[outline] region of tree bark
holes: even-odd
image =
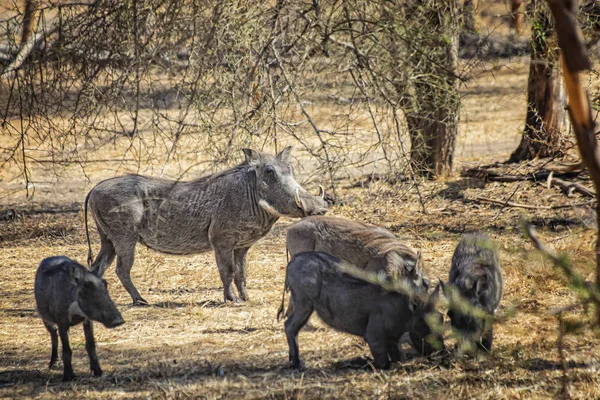
[[[561,78],[561,70],[559,61],[559,50],[555,48],[554,29],[544,4],[537,4],[534,16],[534,22],[532,30],[532,49],[528,85],[527,113],[523,135],[519,145],[509,158],[509,162],[517,162],[533,159],[537,157],[547,157],[560,156],[564,154],[563,133],[568,127],[566,107],[566,94],[563,82]]]
[[[426,19],[443,32],[438,40],[427,42],[431,47],[425,50],[428,57],[420,59],[416,71],[423,67],[423,73],[433,74],[435,78],[431,81],[422,81],[413,84],[411,107],[404,107],[411,144],[411,160],[414,170],[418,175],[429,178],[451,173],[453,163],[453,156],[458,126],[460,107],[460,99],[458,88],[460,81],[458,74],[458,51],[459,35],[461,28],[458,16],[462,11],[462,1],[446,0],[436,4],[429,12]],[[446,18],[446,14],[450,14],[454,17]]]

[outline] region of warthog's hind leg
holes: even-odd
[[[43,321],[46,328],[50,334],[51,340],[51,356],[48,368],[52,369],[56,362],[58,354],[57,352],[58,344],[58,338],[57,329],[54,325],[47,322]]]
[[[117,249],[117,260],[116,273],[121,282],[132,298],[134,305],[148,305],[147,301],[143,299],[135,287],[131,279],[130,274],[134,261],[135,248],[136,242],[132,241],[128,243],[120,244]]]
[[[100,235],[101,241],[101,247],[99,252],[92,264],[92,271],[98,276],[102,277],[107,268],[111,265],[114,260],[116,256],[115,248],[113,244],[104,232],[100,229],[97,229]]]
[[[298,345],[298,332],[305,326],[313,311],[314,307],[310,299],[301,299],[298,304],[297,299],[292,292],[292,299],[294,302],[295,306],[291,314],[285,322],[285,331],[289,348],[289,360],[293,368],[300,368],[301,364]]]

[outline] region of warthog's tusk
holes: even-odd
[[[304,208],[301,201],[299,194],[299,188],[296,188],[296,190],[295,201],[298,207],[298,208],[303,209],[305,209]]]
[[[324,199],[325,192],[324,188],[320,185],[319,184],[320,192],[319,196],[323,199]]]

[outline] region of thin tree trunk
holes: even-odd
[[[420,176],[430,177],[448,174],[452,171],[456,135],[457,137],[460,106],[460,100],[458,90],[459,80],[458,75],[458,49],[460,26],[449,26],[447,30],[451,40],[446,46],[446,51],[438,59],[437,70],[445,84],[441,89],[428,84],[416,85],[417,98],[414,106],[417,112],[407,112],[406,115],[408,128],[411,141],[411,160],[415,170]],[[448,9],[456,15],[461,11],[460,3],[448,1]]]
[[[561,78],[561,69],[558,61],[559,51],[554,49],[551,42],[554,31],[547,12],[541,3],[535,15],[532,39],[532,50],[528,84],[527,112],[524,132],[520,144],[510,157],[509,162],[517,162],[542,157],[560,156],[564,153],[563,138],[563,133],[568,127],[566,107],[566,94],[563,82]]]

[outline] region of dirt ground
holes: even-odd
[[[73,168],[67,177],[37,185],[34,201],[25,200],[21,182],[0,182],[0,211],[15,209],[23,218],[0,220],[0,398],[229,398],[380,398],[445,398],[451,399],[547,398],[561,395],[563,372],[557,348],[557,321],[549,310],[571,304],[575,299],[564,278],[522,237],[519,218],[530,219],[542,238],[558,252],[565,252],[588,280],[594,276],[594,217],[587,198],[574,194],[568,196],[542,182],[492,183],[459,175],[463,168],[506,160],[518,143],[525,115],[525,100],[528,58],[516,58],[485,67],[463,89],[464,103],[454,176],[444,179],[420,185],[424,208],[411,181],[392,185],[378,181],[362,187],[352,180],[340,183],[339,202],[328,213],[384,226],[411,246],[422,251],[430,280],[447,279],[452,253],[462,233],[481,229],[498,242],[506,292],[499,312],[507,319],[495,326],[495,347],[491,356],[476,358],[458,357],[411,358],[385,371],[349,368],[349,361],[369,354],[363,339],[333,331],[315,317],[300,335],[299,346],[307,368],[298,372],[287,367],[287,345],[281,323],[274,318],[281,299],[285,272],[285,231],[294,220],[282,218],[268,235],[250,249],[248,261],[249,302],[241,305],[222,304],[221,284],[212,252],[188,257],[167,256],[138,246],[131,278],[151,307],[135,307],[110,266],[106,273],[110,292],[127,323],[111,331],[96,323],[97,350],[105,376],[91,378],[81,325],[71,329],[74,369],[79,379],[62,384],[62,364],[49,371],[50,339],[35,311],[33,288],[34,272],[43,257],[64,254],[84,262],[87,248],[80,204],[88,190],[101,179],[124,173],[128,167],[96,168],[87,176]],[[588,330],[565,339],[568,388],[572,398],[599,398],[600,340]],[[540,208],[530,209],[497,206],[476,199],[482,197],[511,201]],[[539,167],[544,159],[527,164],[498,167],[506,172],[519,173]],[[92,246],[97,253],[100,243],[94,231]],[[577,309],[566,317],[577,318],[585,311]]]

